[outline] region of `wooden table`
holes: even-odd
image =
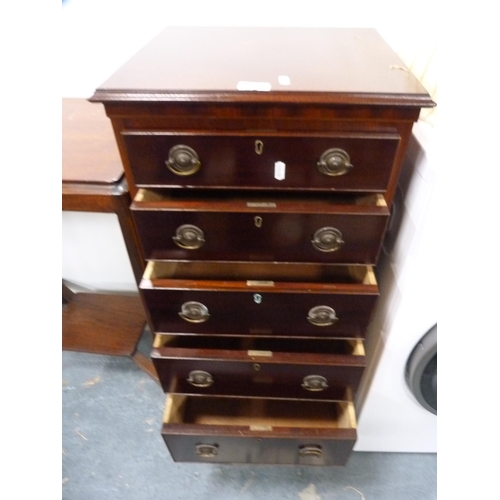
[[[136,281],[140,281],[145,266],[129,211],[130,197],[118,151],[110,123],[106,116],[102,105],[90,103],[84,99],[63,99],[62,106],[62,210],[74,211],[116,213],[119,222]],[[123,293],[75,293],[63,282],[62,349],[101,354],[131,356],[134,361],[155,379],[156,374],[148,356],[137,349],[146,321],[145,313],[139,296]]]

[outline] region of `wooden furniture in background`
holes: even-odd
[[[113,213],[117,215],[132,268],[137,282],[141,279],[145,266],[129,210],[130,200],[127,184],[112,131],[102,106],[90,103],[84,99],[62,99],[62,210],[73,211]],[[156,374],[148,357],[136,349],[143,332],[146,320],[140,297],[136,295],[115,293],[73,293],[63,281],[62,344],[62,349],[101,354],[130,356],[138,365],[156,379]]]
[[[136,282],[140,280],[145,266],[130,213],[130,195],[111,127],[106,117],[102,106],[91,103],[84,99],[67,98],[62,100],[62,210],[73,211],[115,213],[118,219]]]

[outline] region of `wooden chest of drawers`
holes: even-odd
[[[375,268],[388,222],[394,192],[411,129],[422,108],[434,105],[427,93],[373,29],[232,28],[168,28],[145,47],[94,93],[93,101],[103,102],[114,129],[133,200],[131,208],[145,258],[150,262],[139,286],[151,328],[156,334],[152,358],[167,397],[162,434],[175,461],[321,465],[345,465],[356,439],[356,412],[353,401],[365,369],[364,338],[378,295]]]

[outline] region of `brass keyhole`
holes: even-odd
[[[263,152],[264,145],[262,141],[258,140],[256,140],[255,143],[255,150],[256,154],[261,155]]]
[[[253,366],[255,371],[259,371],[261,367],[260,368],[260,364],[256,363]]]
[[[255,224],[256,227],[261,228],[262,226],[263,218],[259,216],[255,216],[254,218]]]

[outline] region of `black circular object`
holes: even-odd
[[[405,375],[406,381],[411,391],[419,403],[427,410],[432,413],[437,414],[437,323],[425,334],[415,347],[409,357],[406,366]]]

